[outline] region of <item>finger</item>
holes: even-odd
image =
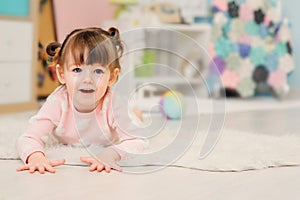
[[[63,165],[65,163],[65,159],[60,159],[62,160],[55,160],[50,162],[52,167],[59,166],[59,165]]]
[[[53,173],[55,173],[56,172],[54,168],[50,165],[46,165],[45,168],[48,172]]]
[[[90,171],[95,171],[97,168],[97,164],[92,164],[89,170]]]
[[[93,158],[87,157],[80,157],[80,159],[81,161],[86,163],[91,164],[93,163]]]
[[[110,173],[111,169],[110,165],[105,165],[105,171],[108,173]]]
[[[28,165],[24,165],[22,166],[21,166],[16,169],[18,171],[22,171],[30,169],[29,168],[29,166]]]
[[[112,169],[116,170],[117,171],[122,172],[122,168],[120,166],[116,165],[112,165]]]
[[[42,174],[46,173],[45,172],[45,167],[41,165],[40,165],[37,167],[39,172]]]
[[[37,166],[30,166],[29,168],[29,172],[32,173],[34,173],[37,168]]]
[[[104,167],[104,165],[100,164],[97,166],[97,171],[99,172],[103,171]]]

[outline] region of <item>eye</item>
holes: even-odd
[[[76,73],[78,73],[82,72],[82,69],[80,68],[74,68],[72,71]]]
[[[101,69],[96,69],[93,71],[97,74],[101,74],[105,72]]]

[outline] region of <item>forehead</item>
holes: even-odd
[[[104,69],[108,68],[108,65],[104,65],[100,63],[94,62],[96,63],[92,63],[86,64],[88,63],[82,63],[80,64],[76,63],[72,57],[70,57],[66,60],[65,65],[65,67],[68,68],[72,68],[77,66],[84,67],[84,68],[87,67],[92,67],[96,68],[95,67]]]
[[[92,40],[78,40],[70,41],[70,43],[66,49],[65,52],[65,63],[68,65],[72,64],[78,65],[82,65],[84,64],[89,65],[98,63],[99,64],[103,66],[106,66],[110,64],[117,58],[116,55],[115,50],[111,41],[106,39],[107,40],[102,41]]]

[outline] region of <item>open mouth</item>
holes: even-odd
[[[95,92],[95,90],[91,89],[80,89],[79,91],[83,93],[88,94]]]

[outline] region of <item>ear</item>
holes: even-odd
[[[117,81],[120,71],[118,68],[115,68],[113,72],[111,73],[109,83],[108,85],[111,86],[112,85]]]
[[[58,79],[61,84],[65,84],[64,73],[63,67],[59,66],[61,65],[56,65],[56,74]]]

